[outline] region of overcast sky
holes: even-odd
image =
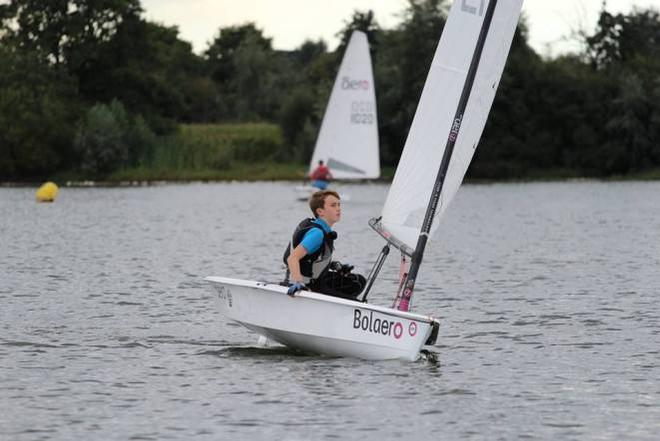
[[[217,33],[219,28],[253,21],[262,30],[265,36],[271,38],[276,49],[293,49],[300,46],[306,39],[318,40],[322,37],[333,51],[337,44],[336,34],[352,16],[353,11],[373,10],[377,21],[384,28],[394,28],[400,21],[399,14],[407,7],[407,0],[142,0],[146,18],[169,26],[174,25],[178,26],[181,38],[192,43],[194,51],[200,54]],[[525,0],[523,10],[527,17],[530,30],[530,43],[537,52],[544,55],[552,55],[577,49],[576,42],[569,40],[573,31],[581,29],[591,32],[595,27],[602,0]],[[660,11],[660,0],[607,0],[607,9],[612,12],[630,12],[634,6],[642,8],[652,7]]]

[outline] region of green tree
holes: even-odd
[[[350,21],[346,22],[344,28],[337,34],[340,38],[340,43],[337,49],[337,53],[343,54],[353,32],[355,30],[361,31],[365,33],[370,44],[370,48],[372,56],[375,54],[375,50],[377,46],[377,35],[380,30],[380,28],[375,18],[373,10],[369,10],[364,12],[355,10]]]
[[[301,66],[306,66],[314,62],[317,58],[321,56],[327,52],[327,44],[322,40],[316,41],[306,40],[298,49],[293,52],[294,60]]]
[[[82,159],[81,166],[82,171],[89,175],[98,176],[116,170],[120,167],[139,164],[140,159],[146,159],[155,142],[154,136],[141,117],[132,118],[119,101],[114,100],[109,104],[98,104],[90,108],[83,123],[78,128],[75,139],[75,147],[80,153]]]
[[[288,85],[278,113],[277,120],[282,128],[284,140],[284,149],[279,156],[283,159],[291,159],[302,162],[306,162],[310,159],[321,121],[332,87],[338,66],[336,53],[328,53],[326,44],[322,41],[315,42],[307,41],[291,53],[292,67],[287,75]]]
[[[630,171],[642,170],[648,166],[654,158],[654,146],[653,131],[651,127],[652,120],[651,103],[640,78],[635,74],[621,76],[618,95],[613,101],[612,114],[605,125],[607,133],[607,140],[604,144],[604,151],[608,153],[604,156],[606,173],[613,173],[624,174]]]
[[[73,130],[81,109],[75,87],[75,81],[62,69],[44,62],[36,53],[24,51],[20,52],[0,45],[0,128],[0,180],[17,179],[43,179],[62,169],[67,169],[78,161],[72,148]]]
[[[203,60],[193,54],[190,44],[178,39],[178,30],[145,21],[140,16],[142,11],[139,0],[58,0],[50,2],[31,0],[10,0],[8,4],[0,6],[0,15],[4,32],[3,43],[38,54],[45,62],[64,67],[78,82],[80,95],[89,105],[119,99],[131,113],[141,114],[161,133],[171,131],[175,120],[187,121],[196,119],[193,108],[198,107],[207,108],[208,103],[198,105],[191,102],[204,102],[206,90],[202,91],[204,84]]]
[[[113,99],[119,99],[130,113],[142,115],[159,134],[173,130],[175,121],[198,121],[208,118],[209,101],[213,100],[215,89],[205,76],[203,60],[192,53],[190,44],[179,39],[177,28],[163,26],[147,22],[137,17],[131,17],[120,24],[112,39],[101,44],[97,51],[99,56],[78,72],[81,92],[89,102],[109,103]],[[195,109],[206,109],[207,115],[197,115]]]
[[[204,53],[211,76],[217,83],[225,83],[234,78],[236,72],[234,58],[236,52],[245,44],[250,44],[265,51],[272,51],[271,39],[264,37],[262,31],[255,26],[253,22],[239,26],[232,26],[220,29],[217,35]]]
[[[616,64],[627,64],[639,57],[646,57],[651,56],[657,58],[660,54],[660,13],[652,9],[634,11],[627,15],[621,13],[614,15],[607,11],[604,4],[599,17],[597,28],[594,34],[585,38],[587,45],[587,54],[593,66],[601,68]]]
[[[217,100],[221,113],[219,119],[246,121],[255,120],[274,120],[280,108],[282,100],[290,87],[294,84],[295,71],[292,58],[286,54],[274,51],[271,46],[271,40],[263,36],[262,31],[251,24],[220,29],[217,36],[205,52],[208,71],[215,82],[218,90]]]
[[[545,125],[542,114],[547,118],[546,100],[556,96],[556,90],[559,86],[554,82],[543,84],[544,79],[549,79],[553,77],[545,77],[542,60],[528,45],[528,32],[524,17],[516,29],[508,57],[479,147],[476,151],[474,161],[469,170],[469,176],[481,178],[519,177],[531,170],[554,166],[561,144],[558,137],[544,130]],[[530,94],[535,88],[541,89],[540,93]],[[542,95],[545,90],[549,91],[547,96]]]
[[[85,172],[93,174],[103,173],[112,171],[123,165],[128,165],[129,148],[126,135],[129,129],[128,115],[123,106],[117,101],[113,101],[110,105],[100,104],[94,106],[89,110],[84,122],[78,130],[75,140],[75,146],[80,151],[82,158],[81,168]]]
[[[597,29],[593,35],[586,37],[588,59],[600,78],[608,80],[610,95],[600,100],[599,105],[606,110],[603,115],[603,136],[600,153],[602,160],[599,170],[602,174],[622,174],[660,166],[659,150],[660,136],[657,126],[660,103],[657,98],[658,84],[660,76],[660,12],[653,10],[634,10],[630,13],[613,15],[603,8],[600,15]]]
[[[7,0],[6,4],[0,5],[0,18],[5,41],[10,41],[19,48],[40,54],[43,58],[56,64],[65,64],[70,73],[74,74],[90,60],[96,56],[96,50],[99,44],[112,38],[117,28],[126,18],[138,16],[141,11],[139,0],[55,0],[46,2],[37,0]]]

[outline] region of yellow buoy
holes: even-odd
[[[36,194],[36,198],[37,202],[53,202],[57,195],[58,191],[58,187],[55,183],[51,182],[46,182],[37,190]]]

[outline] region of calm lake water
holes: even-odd
[[[0,440],[381,440],[385,439],[466,440],[658,440],[660,432],[660,183],[571,182],[567,183],[468,185],[460,190],[425,258],[418,283],[414,310],[441,319],[436,362],[378,362],[299,355],[280,347],[260,348],[255,335],[221,317],[203,277],[209,275],[278,280],[282,275],[281,254],[297,221],[309,214],[305,205],[294,201],[293,183],[239,183],[172,185],[132,188],[62,188],[55,204],[34,203],[35,188],[0,188]],[[352,197],[345,204],[335,256],[366,273],[384,243],[367,226],[368,218],[378,215],[388,188],[384,185],[354,185],[340,188]],[[388,306],[394,293],[398,260],[391,255],[370,301]]]

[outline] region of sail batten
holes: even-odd
[[[461,68],[457,68],[446,65],[440,64],[438,64],[437,67],[448,72],[455,73],[463,75],[467,74],[467,70]]]
[[[440,219],[455,195],[466,172],[484,127],[506,59],[521,9],[522,0],[491,0],[487,5],[494,8],[490,22],[487,36],[481,49],[480,60],[464,111],[456,113],[484,21],[478,9],[467,8],[465,1],[458,0],[454,2],[433,60],[420,100],[392,185],[382,212],[382,227],[414,250],[418,240],[446,146],[454,131],[460,126],[460,132],[454,141],[453,150],[442,185],[442,191],[435,207],[435,218],[431,217],[430,237],[437,231]]]
[[[329,166],[334,178],[343,180],[360,179],[374,179],[380,177],[380,160],[374,80],[367,36],[363,32],[353,31],[341,62],[325,112],[309,167],[310,174],[321,159]]]

